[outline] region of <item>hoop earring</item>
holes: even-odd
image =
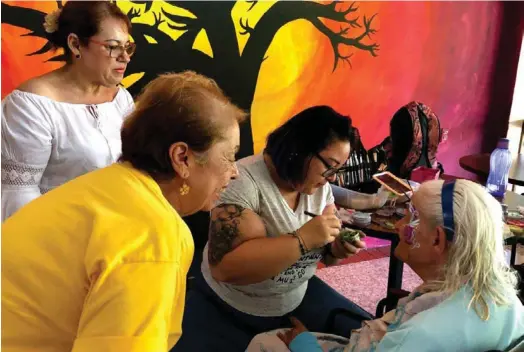
[[[180,191],[179,189],[181,195],[184,196],[188,194],[190,190],[190,188],[187,184],[187,183],[184,182],[182,186],[180,187]]]

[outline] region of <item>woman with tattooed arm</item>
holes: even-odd
[[[264,153],[243,159],[239,163],[239,177],[231,182],[228,188],[222,195],[218,206],[212,211],[208,245],[205,249],[201,276],[195,279],[195,288],[188,298],[183,324],[184,335],[173,351],[244,351],[253,336],[269,329],[290,326],[288,316],[293,315],[323,332],[328,313],[335,308],[345,308],[365,317],[370,317],[366,312],[340,295],[314,276],[319,260],[330,266],[357,252],[365,244],[358,240],[353,246],[338,239],[341,223],[337,216],[329,181],[333,181],[349,155],[354,137],[350,119],[325,106],[316,106],[299,113],[269,135]],[[347,334],[352,328],[360,327],[360,320],[348,320],[333,330]],[[312,218],[305,213],[320,214]]]

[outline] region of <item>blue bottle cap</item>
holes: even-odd
[[[498,142],[497,147],[499,149],[508,149],[509,147],[509,139],[507,138],[500,138]]]

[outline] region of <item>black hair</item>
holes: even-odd
[[[351,118],[340,114],[330,107],[326,106],[313,106],[297,114],[271,133],[268,137],[264,153],[270,157],[278,175],[281,179],[292,184],[300,184],[305,178],[306,166],[314,156],[335,141],[348,141],[353,152],[353,147],[359,143],[358,138],[353,127]]]

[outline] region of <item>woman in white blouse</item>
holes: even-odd
[[[2,101],[1,137],[2,213],[2,222],[24,205],[44,193],[78,176],[113,163],[117,160],[121,152],[120,130],[123,121],[134,106],[133,99],[127,90],[119,86],[131,57],[135,50],[135,45],[129,41],[130,21],[115,4],[107,1],[68,1],[63,8],[46,16],[44,26],[50,42],[58,49],[63,49],[67,61],[64,67],[25,82]]]

